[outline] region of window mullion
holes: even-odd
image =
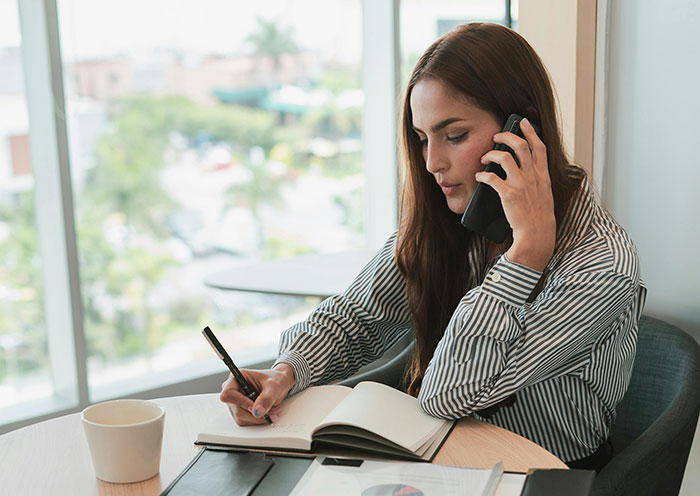
[[[30,146],[35,187],[36,216],[43,278],[45,317],[48,339],[50,367],[56,398],[74,407],[88,404],[86,369],[86,355],[81,303],[67,138],[66,120],[56,4],[55,0],[19,0],[19,7],[24,73],[30,128]]]
[[[365,97],[363,115],[363,158],[366,176],[366,222],[367,248],[378,249],[385,242],[387,237],[397,226],[398,210],[397,123],[400,79],[399,12],[399,0],[363,0],[363,47],[362,84]]]

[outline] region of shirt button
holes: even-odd
[[[491,276],[491,280],[496,283],[500,282],[502,278],[501,274],[500,273],[496,273]]]

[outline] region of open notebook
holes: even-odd
[[[284,401],[280,408],[279,420],[273,425],[246,426],[242,427],[237,425],[224,405],[214,414],[209,423],[198,436],[196,444],[233,446],[288,451],[311,452],[318,445],[328,445],[397,458],[431,461],[454,425],[454,421],[435,418],[425,413],[420,409],[416,398],[388,386],[372,382],[362,382],[354,388],[339,385],[319,386],[310,387]]]

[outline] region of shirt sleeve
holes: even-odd
[[[636,284],[628,275],[598,268],[589,270],[564,272],[549,282],[533,303],[525,303],[541,276],[539,272],[511,261],[503,254],[487,274],[483,283],[469,291],[459,303],[425,373],[418,399],[422,408],[431,415],[446,418],[460,418],[498,403],[523,388],[541,381],[572,372],[588,363],[592,345],[610,329],[613,322],[633,300]]]
[[[327,383],[349,377],[362,366],[378,358],[413,327],[406,295],[405,282],[396,265],[394,256],[397,234],[393,234],[378,253],[359,274],[344,293],[324,300],[306,319],[283,332],[280,341],[279,349],[280,355],[276,363],[287,363],[292,367],[295,377],[295,385],[289,394],[293,394],[311,385]]]

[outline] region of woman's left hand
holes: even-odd
[[[494,136],[494,142],[505,144],[514,150],[520,164],[519,168],[510,152],[491,150],[481,157],[481,163],[486,164],[493,162],[500,164],[508,176],[503,180],[494,173],[480,172],[476,174],[477,181],[487,184],[494,188],[500,197],[506,217],[513,231],[513,242],[506,253],[509,260],[540,271],[544,270],[553,253],[556,236],[556,224],[552,191],[548,167],[546,148],[527,119],[523,119],[520,124],[525,140],[511,133],[499,133]]]

